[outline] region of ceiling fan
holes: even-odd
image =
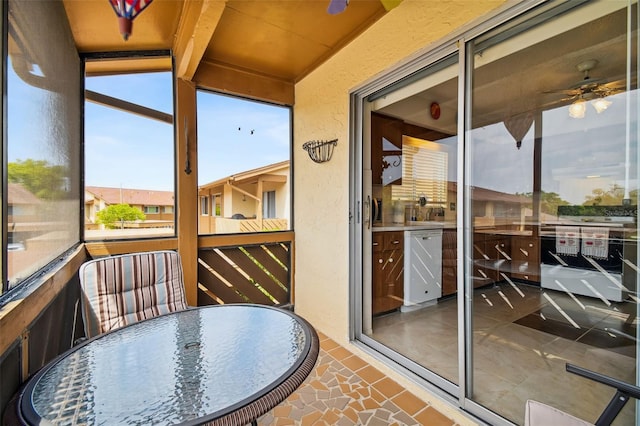
[[[349,3],[349,0],[330,0],[330,2],[327,11],[328,13],[333,15],[338,14],[344,11],[347,7]],[[398,6],[403,0],[380,0],[382,4],[386,11],[388,11]]]
[[[590,77],[590,72],[598,65],[599,61],[595,59],[589,59],[576,64],[576,69],[584,75],[583,79],[570,87],[569,89],[549,91],[543,93],[561,93],[567,96],[557,102],[573,101],[569,107],[569,115],[574,118],[583,118],[586,111],[586,104],[589,100],[598,114],[607,109],[612,103],[605,98],[624,90],[624,86],[620,86],[620,82],[604,82],[603,79]]]

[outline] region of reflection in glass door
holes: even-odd
[[[509,36],[499,28],[470,44],[468,59],[473,62],[470,130],[467,135],[470,166],[469,185],[473,231],[470,288],[472,323],[472,378],[467,397],[513,421],[522,423],[526,399],[535,399],[594,423],[614,392],[564,370],[567,362],[631,383],[636,383],[637,318],[637,132],[638,112],[632,100],[637,88],[637,27],[627,32],[627,2],[595,2],[545,21],[530,19],[509,27]],[[627,405],[615,424],[635,424],[634,403]]]
[[[458,383],[458,334],[456,248],[457,146],[458,60],[454,54],[423,70],[415,79],[392,88],[383,95],[369,96],[371,182],[365,182],[371,187],[371,280],[363,292],[365,334],[394,352],[450,383]]]

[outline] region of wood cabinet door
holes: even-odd
[[[403,304],[404,288],[404,275],[403,271],[404,265],[404,243],[403,232],[392,232],[374,233],[373,244],[379,243],[373,247],[373,269],[372,273],[373,299],[373,314],[377,314],[394,310],[398,308]]]
[[[372,311],[374,315],[385,311],[385,292],[384,267],[386,260],[384,251],[373,252],[372,290]]]
[[[512,269],[511,277],[515,279],[522,279],[536,282],[540,282],[540,247],[539,240],[533,237],[514,236],[511,240],[511,247]]]
[[[486,234],[482,233],[473,233],[473,283],[474,288],[485,286],[494,282],[494,275],[491,271],[491,257],[490,250],[487,250],[486,239]]]
[[[403,122],[397,119],[374,113],[371,114],[371,155],[372,183],[385,185],[392,184],[402,184],[402,134]],[[397,172],[392,175],[397,177],[391,177],[393,170],[399,171],[399,178]]]
[[[446,296],[457,292],[457,230],[445,230],[443,232],[442,264],[442,296]]]
[[[384,244],[387,263],[384,274],[385,274],[386,288],[389,306],[393,309],[399,308],[404,302],[404,232],[387,232],[385,235],[385,244]]]
[[[485,244],[487,250],[490,254],[491,260],[494,261],[491,276],[495,282],[499,282],[505,280],[505,278],[502,274],[509,277],[510,273],[511,255],[511,236],[495,235],[487,236]]]
[[[474,233],[473,251],[474,267],[474,287],[479,287],[501,281],[505,279],[501,274],[503,273],[508,276],[509,270],[511,245],[510,236],[480,233]]]

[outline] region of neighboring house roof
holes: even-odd
[[[480,187],[472,186],[472,199],[476,201],[485,201],[504,202],[525,204],[533,202],[530,198],[523,195],[506,193]],[[457,192],[457,182],[450,182],[448,184],[448,190],[451,192]]]
[[[227,183],[234,184],[256,183],[259,178],[263,178],[263,180],[269,180],[269,174],[289,168],[289,160],[284,161],[257,168],[234,174],[199,186],[200,189],[216,187]],[[278,180],[283,176],[279,176]]]
[[[28,205],[39,204],[43,202],[21,184],[17,183],[8,183],[8,205]]]
[[[168,206],[174,204],[174,193],[171,191],[158,191],[143,189],[136,189],[114,188],[105,187],[85,186],[85,191],[91,193],[95,198],[99,198],[109,205],[114,204],[124,204],[150,206]]]

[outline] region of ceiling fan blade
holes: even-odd
[[[541,92],[544,94],[562,94],[573,97],[580,95],[583,92],[579,89],[561,89],[557,90],[553,90],[545,91]]]
[[[348,5],[349,1],[350,0],[330,0],[330,2],[327,11],[328,13],[333,15],[341,13],[345,10]]]

